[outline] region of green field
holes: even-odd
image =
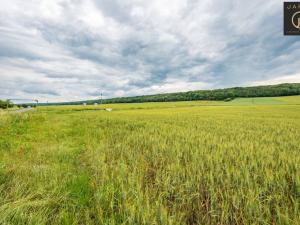
[[[300,96],[292,97],[239,99],[229,102],[206,101],[107,105],[97,106],[60,106],[42,107],[23,114],[0,113],[0,224],[196,224],[288,224],[300,224]],[[103,111],[105,107],[113,108],[112,112]]]

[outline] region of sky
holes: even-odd
[[[253,0],[249,1],[231,0],[81,0],[0,0],[0,99],[15,98],[38,99],[45,102],[72,101],[99,98],[102,91],[104,98],[206,89],[296,82],[300,82],[300,36],[283,36],[283,0]]]

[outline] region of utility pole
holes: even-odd
[[[102,104],[102,100],[103,94],[101,91],[101,98],[100,96],[101,103],[99,104]]]

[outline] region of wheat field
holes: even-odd
[[[300,97],[278,97],[280,98],[242,99],[227,103],[217,102],[188,102],[166,103],[126,104],[91,106],[40,107],[27,113],[19,114],[1,114],[0,119],[0,224],[195,224],[300,224]],[[103,111],[105,107],[113,108],[112,112]]]

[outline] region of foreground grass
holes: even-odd
[[[101,106],[95,107],[85,107],[81,106],[40,108],[35,111],[19,115],[1,115],[0,120],[0,224],[300,224],[300,105],[299,97],[276,98],[284,104],[270,105],[269,103],[257,105],[252,101],[235,105],[231,103],[218,106],[211,102],[125,104],[113,105],[114,111],[110,113],[102,110]]]

